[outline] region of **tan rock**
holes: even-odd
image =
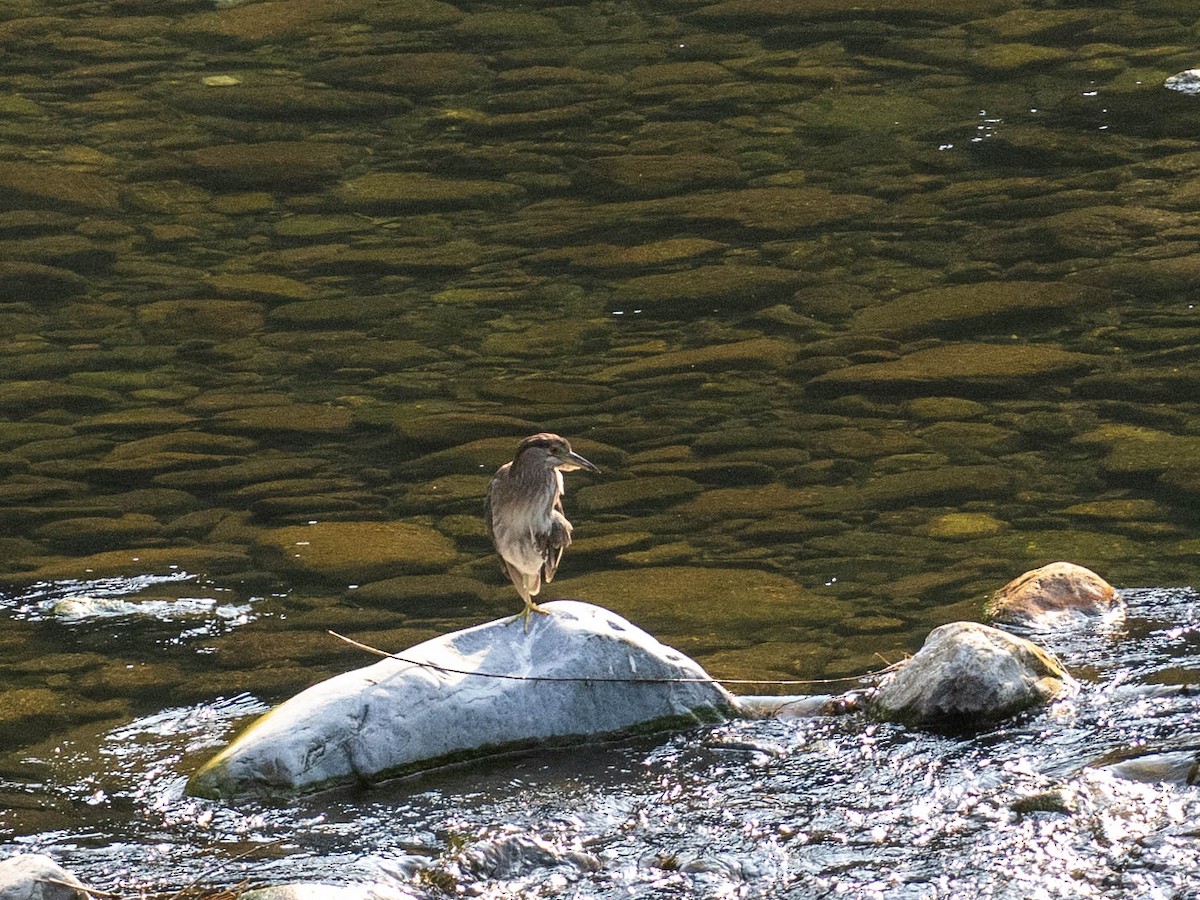
[[[1069,562],[1056,562],[1025,573],[998,590],[987,605],[987,616],[994,621],[1009,624],[1021,624],[1059,614],[1074,615],[1100,615],[1123,606],[1123,601],[1112,586],[1091,570]]]

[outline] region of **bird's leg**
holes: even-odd
[[[525,607],[521,613],[514,617],[513,622],[518,619],[523,620],[524,630],[528,634],[530,615],[534,612],[545,615],[549,615],[549,612],[535,603],[530,597],[523,596]]]

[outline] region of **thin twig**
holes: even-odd
[[[95,897],[108,899],[109,898],[116,898],[121,895],[113,892],[104,891],[78,883],[74,883],[50,877],[36,879],[43,883],[57,885],[78,892],[82,892]]]
[[[889,664],[886,668],[859,675],[824,679],[792,680],[690,678],[646,678],[611,676],[552,676],[518,675],[506,673],[491,673],[460,669],[425,661],[411,659],[379,649],[344,636],[329,629],[328,634],[363,651],[382,657],[444,673],[504,680],[535,682],[550,682],[644,684],[684,684],[693,683],[727,685],[812,686],[858,681],[882,675],[894,669],[897,664]]]

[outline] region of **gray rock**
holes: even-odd
[[[872,711],[881,718],[919,726],[964,728],[983,725],[1049,701],[1076,688],[1075,681],[1051,654],[1029,641],[975,622],[954,622],[932,630],[919,652],[881,684],[871,703]]]
[[[18,854],[0,862],[0,900],[82,900],[89,897],[87,886],[72,874],[61,867],[49,857],[41,854]]]
[[[645,732],[719,720],[735,713],[735,700],[696,664],[614,613],[580,601],[557,601],[543,605],[550,615],[533,615],[527,632],[514,619],[502,619],[427,641],[400,654],[405,659],[457,670],[450,672],[392,658],[340,675],[305,690],[260,719],[191,778],[189,793],[207,797],[279,796],[379,780],[471,758],[634,731]],[[631,683],[606,679],[668,679],[674,683]],[[505,677],[476,677],[470,673],[494,673]]]

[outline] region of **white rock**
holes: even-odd
[[[735,700],[691,660],[610,611],[576,600],[543,604],[549,615],[532,615],[528,634],[519,621],[504,619],[436,638],[398,654],[413,663],[390,659],[334,677],[305,690],[261,718],[190,779],[189,792],[202,796],[225,797],[284,795],[355,783],[372,782],[468,758],[631,731],[659,730],[723,718],[736,713]],[[547,679],[581,679],[556,682],[485,677],[470,672]],[[622,679],[670,679],[675,683],[629,683]],[[431,663],[456,672],[440,671],[417,663]]]
[[[0,900],[81,900],[89,897],[86,885],[47,856],[39,854],[20,854],[0,861]]]
[[[1163,84],[1168,89],[1191,95],[1200,94],[1200,69],[1189,69],[1168,77]]]
[[[870,706],[881,718],[915,725],[964,727],[987,723],[1046,702],[1076,688],[1076,683],[1051,654],[1027,640],[975,622],[954,622],[932,630],[919,652],[882,682]]]

